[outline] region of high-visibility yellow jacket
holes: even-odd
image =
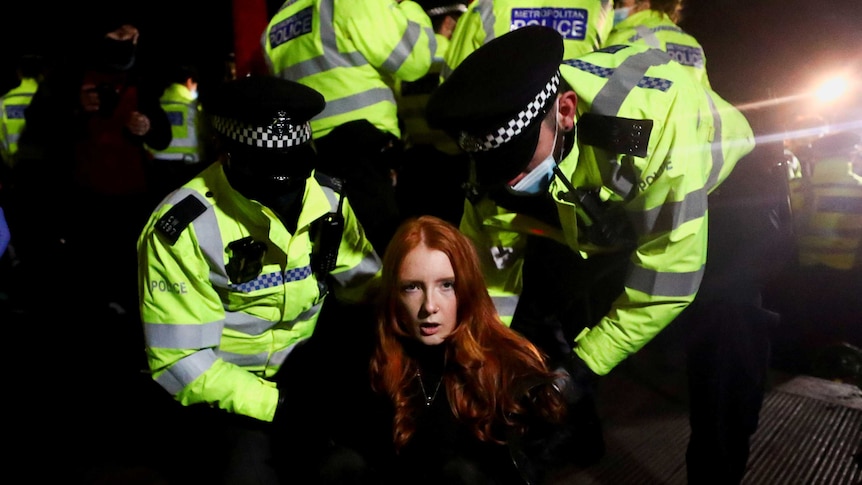
[[[395,80],[394,87],[397,101],[398,115],[403,125],[402,137],[406,147],[411,147],[415,145],[432,145],[442,152],[453,155],[460,153],[461,149],[453,139],[442,130],[433,129],[428,125],[425,113],[426,107],[431,94],[439,84],[442,69],[445,61],[443,55],[448,50],[449,38],[435,33],[437,44],[436,54],[428,74],[416,81],[407,81]]]
[[[310,266],[313,246],[312,223],[337,208],[338,194],[312,177],[307,180],[297,231],[291,234],[270,209],[235,192],[227,181],[221,163],[216,162],[166,199],[154,212],[138,240],[140,309],[144,325],[147,356],[153,378],[182,404],[208,403],[231,412],[271,422],[280,396],[272,379],[294,346],[312,335],[327,291]],[[345,224],[335,267],[331,272],[335,297],[349,301],[362,301],[380,276],[380,262],[346,199],[342,208]],[[250,281],[238,283],[231,280],[228,263],[233,255],[228,244],[249,236],[266,246],[259,275]]]
[[[10,90],[0,98],[0,156],[10,168],[15,168],[14,155],[17,151],[18,141],[25,126],[25,112],[38,88],[38,81],[32,78],[23,78],[18,86]]]
[[[200,108],[199,104],[187,86],[177,83],[172,83],[165,90],[160,99],[160,103],[167,115],[171,125],[172,137],[171,142],[168,147],[163,150],[155,150],[148,146],[146,147],[155,158],[161,160],[175,160],[189,164],[198,163],[201,159],[198,128],[199,124]]]
[[[706,58],[701,44],[692,36],[679,27],[666,13],[649,9],[632,14],[615,26],[603,44],[603,47],[616,44],[639,43],[647,46],[664,50],[676,61],[686,67],[694,77],[706,87],[711,87],[706,70]]]
[[[848,157],[831,156],[815,162],[811,179],[803,178],[796,185],[797,190],[791,191],[791,202],[794,210],[793,217],[800,265],[805,266],[821,265],[841,270],[855,269],[859,264],[858,258],[862,241],[862,177],[853,172],[852,163]]]
[[[381,131],[400,138],[395,99],[390,79],[417,80],[428,72],[436,50],[436,42],[430,19],[420,5],[412,1],[376,0],[350,1],[322,0],[287,0],[270,21],[263,34],[262,43],[268,68],[276,76],[302,83],[319,91],[326,100],[326,108],[310,122],[315,139],[325,136],[335,127],[350,121],[366,119]]]
[[[564,59],[571,59],[600,47],[613,26],[613,2],[609,0],[474,0],[467,12],[460,17],[453,33],[450,47],[447,51],[443,77],[447,77],[465,58],[479,47],[509,31],[528,25],[542,25],[554,28],[560,33],[564,41]]]
[[[585,328],[576,339],[575,353],[596,373],[603,376],[656,335],[694,299],[703,275],[707,243],[707,194],[716,188],[728,175],[737,162],[754,148],[753,132],[744,115],[714,92],[699,85],[663,51],[639,46],[618,46],[584,55],[561,66],[562,76],[578,94],[578,117],[588,112],[631,119],[654,121],[645,157],[618,155],[578,142],[559,166],[575,187],[598,190],[603,202],[623,209],[637,238],[623,292],[614,302],[610,311],[592,328]],[[523,248],[522,233],[545,234],[559,241],[557,233],[540,226],[507,228],[497,222],[506,220],[505,210],[484,199],[482,205],[466,202],[462,230],[473,237],[479,251],[487,259],[500,240],[515,251]],[[579,210],[564,197],[570,190],[556,177],[549,190],[556,202],[565,244],[585,258],[621,249],[592,243],[578,230]],[[518,286],[499,283],[521,280],[487,264],[495,274],[485,276],[492,285],[520,295]],[[484,228],[509,229],[506,239]],[[520,263],[509,261],[509,269]]]

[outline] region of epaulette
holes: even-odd
[[[158,231],[166,238],[171,245],[175,244],[183,230],[194,220],[208,209],[198,198],[193,195],[188,195],[164,214],[157,222],[155,226]]]

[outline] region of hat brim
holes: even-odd
[[[476,181],[483,186],[495,186],[502,185],[513,179],[528,166],[535,153],[541,131],[542,117],[538,118],[517,137],[491,150],[474,152],[471,155],[476,167]]]

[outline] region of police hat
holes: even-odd
[[[226,140],[233,164],[255,164],[257,172],[269,172],[274,175],[299,176],[309,175],[314,166],[315,154],[309,120],[323,110],[325,103],[323,96],[315,90],[299,83],[267,75],[253,75],[226,82],[209,91],[202,92],[200,99],[203,111],[209,116],[213,129]]]
[[[417,2],[424,10],[429,17],[433,17],[450,14],[464,14],[467,10],[468,0],[417,0]]]
[[[561,80],[559,69],[563,54],[563,38],[553,29],[540,26],[527,26],[505,34],[492,40],[469,55],[435,91],[429,99],[426,114],[430,125],[451,134],[476,163],[477,176],[481,184],[498,184],[512,179],[526,167],[535,152],[542,120],[554,104]]]

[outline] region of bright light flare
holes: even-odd
[[[832,102],[844,96],[850,89],[850,83],[844,76],[835,76],[824,81],[816,88],[814,93],[818,100],[822,102]]]

